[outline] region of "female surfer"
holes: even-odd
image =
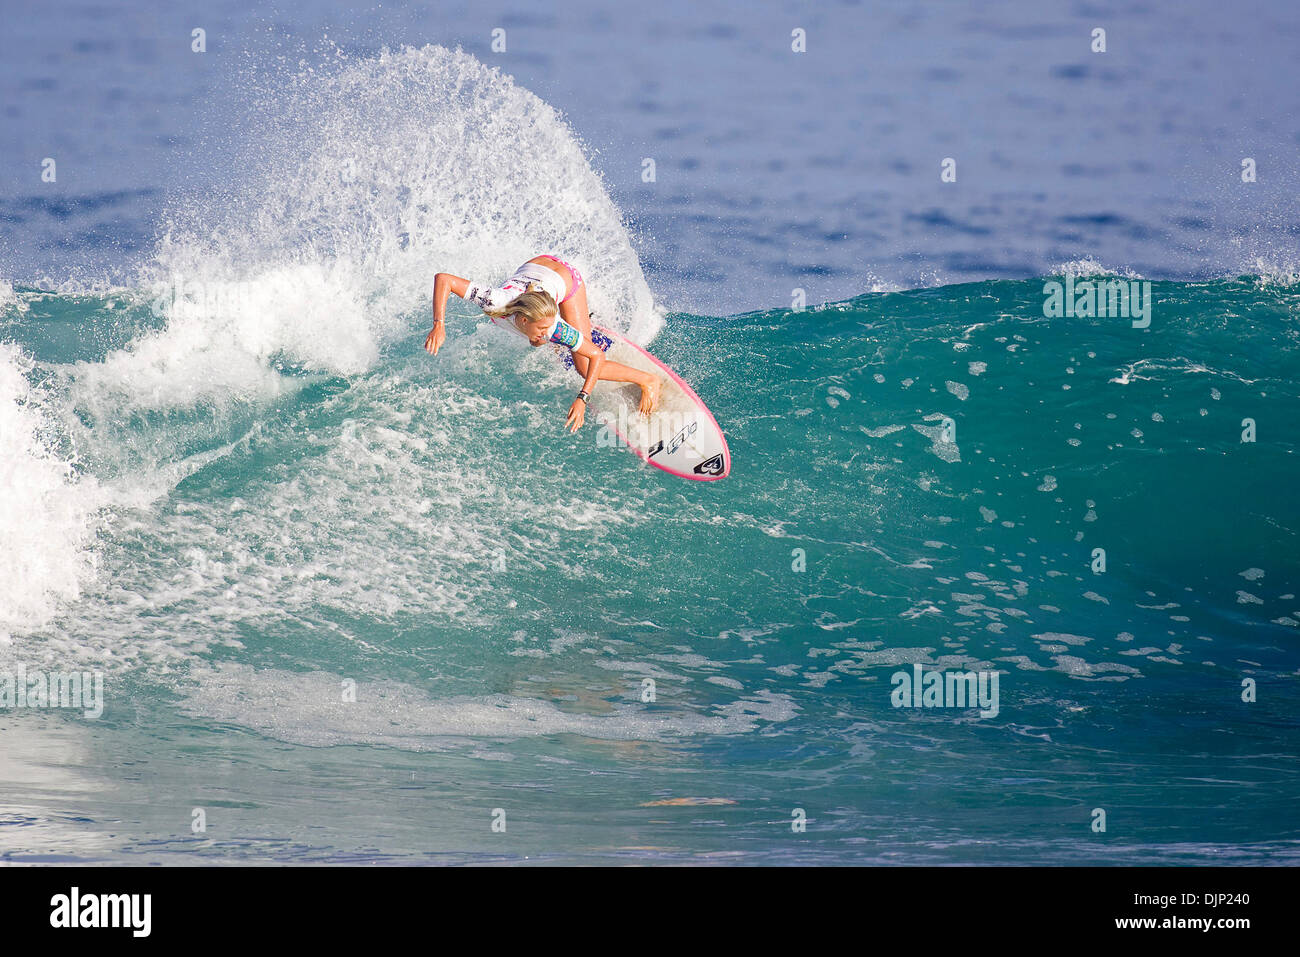
[[[583,423],[590,393],[598,380],[633,382],[641,387],[640,413],[648,415],[657,408],[661,384],[656,376],[606,359],[602,347],[593,341],[585,284],[579,272],[567,263],[551,255],[540,255],[523,264],[500,288],[445,273],[436,274],[433,293],[433,328],[425,340],[425,350],[435,356],[445,340],[445,307],[450,292],[481,307],[489,317],[524,336],[534,348],[549,342],[568,348],[576,371],[585,378],[584,384],[570,408],[565,425],[575,432]]]

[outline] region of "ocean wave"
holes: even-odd
[[[50,393],[34,381],[34,360],[12,343],[0,342],[0,583],[0,645],[12,642],[11,634],[39,627],[49,620],[60,606],[76,601],[95,568],[93,544],[98,525],[101,497],[94,477],[78,473],[76,457],[63,440]]]

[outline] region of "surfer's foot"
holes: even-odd
[[[648,415],[652,413],[658,408],[662,386],[661,380],[654,376],[649,383],[640,385],[642,392],[639,412],[644,415]]]

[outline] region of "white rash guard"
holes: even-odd
[[[526,263],[517,270],[499,287],[471,281],[464,297],[484,309],[502,309],[527,290],[529,284],[539,286],[553,298],[557,304],[566,299],[566,285],[562,276],[553,270],[538,263]],[[580,331],[562,319],[557,313],[555,321],[547,332],[547,337],[550,341],[564,346],[571,351],[576,349],[582,344],[583,337]],[[524,335],[513,322],[513,316],[507,316],[500,323],[493,317],[493,322]]]

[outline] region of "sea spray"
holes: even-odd
[[[78,474],[75,457],[62,439],[49,392],[32,381],[35,373],[33,360],[13,343],[0,342],[0,584],[0,639],[8,639],[9,633],[42,626],[63,601],[75,600],[94,567],[92,546],[97,522],[98,492],[94,478]]]

